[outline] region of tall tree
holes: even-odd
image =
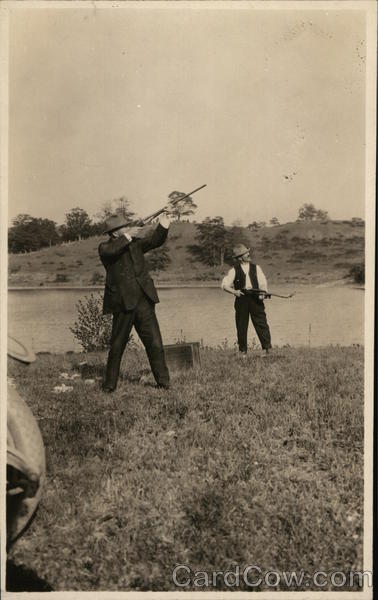
[[[318,209],[317,212],[316,216],[316,220],[324,221],[328,220],[328,212],[324,210]]]
[[[325,220],[328,218],[328,212],[316,208],[313,204],[306,203],[298,210],[298,221],[304,221]]]
[[[91,220],[87,212],[83,209],[77,207],[72,209],[66,214],[65,219],[65,223],[61,229],[63,238],[67,240],[77,240],[81,241],[82,237],[87,237],[91,232]]]
[[[223,217],[217,216],[212,218],[208,217],[201,223],[196,225],[196,231],[195,238],[198,243],[187,246],[188,251],[200,261],[210,266],[223,265],[224,261],[225,252],[228,240],[228,233],[225,227]]]
[[[247,227],[253,231],[256,231],[266,226],[266,222],[263,221],[257,222],[258,221],[254,221],[247,226]]]
[[[185,198],[182,202],[178,201],[172,208],[171,213],[179,222],[183,216],[188,216],[194,213],[197,206],[194,202],[190,195],[189,197]],[[168,197],[170,201],[175,200],[186,195],[185,193],[177,191],[172,191]]]
[[[54,245],[59,241],[59,237],[55,222],[48,219],[36,218],[26,214],[19,214],[12,222],[12,226],[9,230],[8,235],[8,245],[9,251],[13,253],[34,251],[44,247]]]

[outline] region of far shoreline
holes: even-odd
[[[27,285],[19,286],[8,286],[8,292],[17,291],[90,291],[103,291],[106,284],[98,285],[86,285],[55,285],[31,286]],[[272,281],[269,288],[294,286],[309,287],[325,287],[346,286],[365,291],[365,285],[360,285],[352,281],[347,281],[343,279],[338,279],[322,283],[305,281],[289,282],[276,282]],[[204,283],[189,282],[185,283],[155,283],[156,289],[207,289],[205,288],[221,289],[220,282],[210,282]]]
[[[99,291],[104,290],[105,284],[97,286],[89,285],[66,286],[62,285],[56,286],[16,286],[8,287],[8,291],[20,291],[31,290],[35,291],[54,290],[63,290],[67,291],[72,290],[78,290]],[[220,284],[218,282],[213,284],[212,283],[200,284],[179,284],[181,283],[175,284],[155,284],[156,289],[177,288],[220,288]]]

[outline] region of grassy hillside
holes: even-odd
[[[98,388],[105,364],[105,354],[40,356],[30,367],[12,364],[9,371],[37,418],[47,448],[47,482],[38,515],[28,531],[15,546],[8,558],[33,570],[56,590],[175,590],[171,572],[177,564],[189,564],[193,570],[225,571],[235,565],[259,565],[263,572],[271,569],[287,572],[304,570],[310,577],[316,570],[348,572],[362,570],[363,499],[363,348],[284,349],[263,360],[252,352],[243,365],[233,350],[201,349],[201,369],[172,374],[172,387],[167,393],[140,379],[149,370],[144,352],[129,351],[124,359],[119,387],[110,398]],[[78,378],[69,382],[73,389],[58,397],[52,391],[63,371]],[[310,578],[289,591],[317,590]],[[268,591],[265,584],[247,589],[241,578],[241,591]],[[321,590],[347,591],[329,581]],[[221,578],[217,579],[216,590],[226,589]],[[288,589],[282,581],[279,590]]]
[[[262,267],[271,283],[292,282],[315,283],[337,280],[345,276],[351,265],[361,262],[364,257],[364,227],[349,221],[331,222],[288,223],[283,225],[262,228],[256,232],[243,228],[243,234],[249,241],[254,251],[255,261]],[[97,250],[98,245],[103,238],[96,237],[78,242],[68,243],[34,252],[9,256],[9,286],[88,285],[95,282],[102,283],[104,274],[104,270],[100,262]],[[171,227],[168,244],[171,262],[166,270],[154,274],[157,283],[211,282],[219,279],[227,270],[229,266],[210,268],[194,260],[185,248],[195,242],[195,223],[174,223]]]

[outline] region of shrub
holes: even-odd
[[[351,267],[349,271],[348,275],[353,278],[354,282],[360,284],[364,284],[365,282],[365,264],[363,261],[362,263],[356,264]]]
[[[102,293],[92,294],[85,296],[83,300],[79,300],[76,305],[77,313],[77,319],[70,330],[83,348],[84,352],[89,352],[99,350],[104,350],[108,347],[111,335],[112,323],[112,315],[102,315]]]
[[[171,259],[168,253],[168,249],[167,244],[165,246],[154,249],[147,254],[146,259],[146,264],[148,269],[156,272],[160,271],[164,271],[170,263]]]
[[[96,272],[93,272],[90,283],[94,285],[98,284],[102,284],[104,281],[104,276],[103,274],[98,272],[99,271],[94,271]]]
[[[365,225],[365,224],[364,220],[356,218],[353,218],[351,223],[349,224],[353,227],[364,227]]]
[[[57,274],[56,275],[55,282],[57,283],[61,283],[69,281],[69,278],[67,274],[63,274],[59,273]],[[58,269],[59,271],[59,268]]]
[[[111,335],[112,325],[112,315],[104,315],[102,312],[102,292],[97,292],[84,297],[84,299],[78,301],[76,305],[77,313],[77,319],[70,330],[83,348],[84,352],[100,351],[108,349]],[[135,348],[137,345],[132,335],[129,337],[128,348]]]
[[[322,253],[318,252],[314,250],[305,250],[302,252],[296,252],[292,254],[291,259],[298,260],[298,259],[308,261],[318,260],[323,259],[325,255]]]
[[[9,270],[10,272],[10,274],[14,274],[20,271],[21,267],[20,265],[14,265],[12,266],[11,266]]]

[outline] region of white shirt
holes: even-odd
[[[258,284],[258,288],[268,292],[267,280],[262,270],[259,265],[256,265],[256,272]],[[222,281],[222,290],[226,287],[234,288],[234,282],[236,271],[235,273],[235,268],[231,268],[227,274]],[[249,272],[250,263],[241,262],[240,264],[242,269],[246,276],[246,280],[245,289],[253,289],[252,283],[250,279]]]

